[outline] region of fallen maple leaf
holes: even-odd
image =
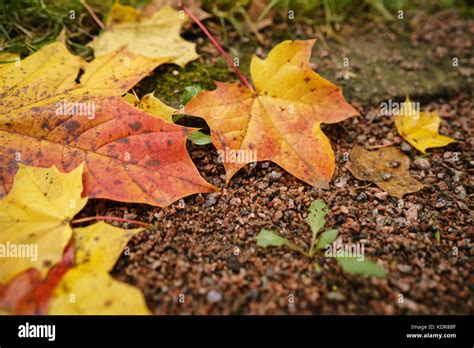
[[[138,233],[143,229],[124,230],[107,224],[102,221],[87,227],[74,229],[75,247],[76,252],[75,267],[71,268],[61,280],[52,296],[49,307],[49,314],[86,314],[90,315],[117,314],[150,314],[143,295],[139,289],[116,280],[109,274],[132,236]]]
[[[420,152],[425,153],[427,148],[438,147],[442,147],[456,141],[456,140],[450,138],[439,134],[438,132],[441,121],[437,111],[429,112],[421,112],[417,113],[413,108],[407,107],[403,107],[400,114],[395,116],[395,123],[398,133],[408,142]],[[404,105],[412,105],[407,95]]]
[[[54,167],[46,169],[31,167],[20,164],[19,170],[15,178],[14,184],[9,194],[0,201],[0,283],[7,283],[16,275],[30,268],[35,268],[39,270],[41,278],[62,258],[64,250],[72,235],[72,229],[69,224],[70,220],[87,204],[87,198],[80,198],[83,190],[82,182],[83,164],[68,174],[61,173]]]
[[[159,11],[150,13],[145,16],[140,16],[140,12],[129,6],[124,6],[117,2],[112,7],[106,22],[107,28],[89,44],[94,50],[95,57],[99,57],[110,54],[123,47],[127,47],[134,54],[156,59],[165,59],[182,67],[192,60],[198,58],[195,48],[196,44],[183,40],[180,36],[180,32],[182,25],[189,19],[184,14],[177,11],[168,6],[163,7]]]
[[[187,135],[194,130],[169,123],[135,108],[119,97],[158,65],[165,61],[136,56],[122,49],[110,55],[97,58],[90,63],[70,54],[63,43],[57,42],[44,47],[22,61],[20,66],[9,64],[0,66],[0,164],[0,197],[8,192],[20,162],[41,167],[57,166],[61,172],[69,172],[85,161],[84,174],[84,195],[89,197],[104,198],[128,202],[141,202],[165,207],[180,198],[194,193],[213,191],[213,187],[202,179],[186,151],[185,144]]]
[[[258,161],[270,160],[276,163],[300,179],[316,187],[327,187],[335,168],[334,154],[329,141],[320,128],[321,123],[336,123],[359,113],[346,102],[339,87],[324,79],[311,69],[309,60],[315,40],[306,41],[285,41],[273,48],[266,59],[262,60],[254,56],[251,63],[251,73],[256,88],[255,92],[240,85],[217,82],[217,89],[213,91],[202,91],[185,106],[185,113],[203,117],[210,126],[213,143],[221,153],[225,153],[224,160],[227,182],[242,167],[256,159],[248,154],[256,154]]]
[[[73,245],[69,243],[60,262],[53,266],[49,271],[45,279],[42,279],[40,272],[37,269],[31,268],[17,275],[8,284],[0,284],[0,310],[6,310],[11,314],[24,315],[47,314],[47,310],[51,296],[62,277],[72,265],[74,261],[74,250]]]
[[[416,192],[422,189],[425,186],[412,178],[408,170],[410,162],[409,158],[399,150],[393,147],[385,147],[375,151],[368,151],[359,146],[355,146],[351,151],[347,167],[356,178],[360,180],[369,181],[373,182],[382,189],[391,195],[401,199],[405,194]]]

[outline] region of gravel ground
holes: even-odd
[[[439,109],[445,118],[441,132],[462,141],[433,151],[422,160],[396,136],[391,118],[374,116],[374,110],[359,109],[364,117],[347,120],[339,125],[326,126],[325,130],[332,142],[337,158],[337,167],[330,190],[315,189],[300,181],[270,162],[259,163],[255,168],[248,166],[239,172],[228,185],[224,185],[224,171],[212,146],[200,147],[190,145],[189,152],[206,180],[222,188],[221,192],[186,198],[165,209],[136,205],[125,208],[121,204],[103,201],[93,201],[94,212],[116,215],[156,223],[154,228],[143,232],[130,242],[131,255],[120,259],[113,273],[119,279],[138,286],[144,293],[151,309],[157,314],[378,314],[466,314],[472,312],[472,258],[474,250],[470,241],[474,233],[469,199],[472,195],[473,141],[466,126],[472,105],[466,94],[447,101],[440,99],[430,104],[428,108]],[[317,198],[323,199],[331,209],[326,227],[340,228],[342,240],[347,243],[364,243],[365,256],[382,264],[389,271],[386,279],[344,274],[334,260],[321,255],[316,260],[323,269],[319,275],[307,259],[287,249],[262,249],[257,247],[255,237],[261,228],[273,228],[302,247],[310,240],[311,232],[305,220],[310,203]],[[345,166],[344,155],[355,144],[367,146],[383,144],[386,139],[397,142],[412,159],[411,174],[426,186],[421,192],[404,196],[402,209],[399,200],[389,196],[374,185],[354,179]],[[435,239],[439,230],[440,240]]]
[[[430,150],[428,155],[423,157],[398,137],[392,118],[379,115],[379,105],[358,105],[356,100],[348,99],[360,112],[362,116],[324,127],[336,154],[337,167],[329,190],[315,189],[295,178],[271,162],[261,162],[254,166],[248,165],[235,175],[229,184],[225,185],[223,168],[217,161],[218,155],[212,145],[202,146],[189,145],[189,153],[205,179],[223,189],[219,192],[189,197],[163,209],[143,205],[117,203],[101,200],[91,200],[80,216],[112,215],[154,223],[154,227],[139,234],[128,244],[132,252],[119,260],[113,272],[116,278],[139,287],[143,291],[150,309],[157,314],[466,314],[473,313],[472,289],[474,283],[471,268],[474,252],[471,240],[474,233],[471,210],[472,206],[473,181],[472,90],[444,97],[424,95],[422,110],[438,110],[442,118],[441,133],[461,141],[442,148]],[[388,272],[386,279],[344,274],[334,259],[319,255],[316,259],[322,270],[319,274],[305,257],[287,249],[257,248],[255,237],[261,228],[275,229],[296,244],[306,247],[312,235],[306,221],[309,204],[317,198],[323,199],[330,208],[325,228],[339,228],[343,243],[364,243],[366,257],[383,265]],[[371,146],[384,145],[392,143],[411,157],[410,174],[426,186],[422,191],[405,196],[402,202],[389,196],[373,184],[355,179],[346,168],[346,155],[354,145]],[[433,47],[443,46],[447,50],[457,41],[456,52],[472,63],[472,41],[459,42],[460,28],[457,17],[450,21],[448,16],[440,30],[427,30],[434,24],[419,25],[411,37],[415,44],[424,40],[434,45],[427,55],[442,54]]]

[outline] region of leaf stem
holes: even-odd
[[[71,224],[77,224],[90,221],[99,220],[112,221],[125,222],[142,226],[147,228],[151,226],[151,224],[148,224],[140,221],[123,218],[110,216],[90,216],[92,217],[88,217],[77,219],[71,221]]]
[[[295,244],[290,242],[289,242],[285,245],[292,250],[296,251],[309,258],[311,258],[311,256],[301,248]]]
[[[105,29],[105,25],[104,24],[97,16],[93,10],[90,6],[86,1],[87,0],[80,0],[81,3],[86,9],[94,20],[99,26],[101,29]]]
[[[311,240],[311,244],[309,246],[308,254],[311,258],[314,254],[314,247],[316,240],[317,233],[316,233],[314,234],[313,235]]]
[[[199,19],[183,4],[181,6],[186,13],[200,28],[218,50],[220,53],[226,60],[229,66],[238,76],[245,86],[251,90],[251,91],[255,92],[255,91],[251,84],[234,64],[233,60],[231,58],[220,45]]]

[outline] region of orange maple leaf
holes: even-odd
[[[18,162],[40,167],[50,167],[54,165],[62,172],[69,172],[84,162],[84,195],[93,198],[105,198],[120,201],[145,203],[165,207],[180,198],[194,193],[211,191],[215,188],[201,178],[185,148],[186,138],[194,129],[178,126],[133,107],[120,97],[143,77],[168,59],[153,59],[134,55],[124,48],[109,55],[97,58],[88,63],[69,53],[62,42],[47,45],[18,64],[8,64],[0,68],[0,197],[6,194],[12,186],[14,176],[18,169]]]
[[[254,56],[251,62],[251,74],[257,91],[253,91],[238,84],[216,82],[218,88],[213,91],[202,91],[186,105],[185,113],[203,117],[210,126],[212,140],[223,160],[226,171],[227,181],[241,168],[250,162],[268,160],[273,161],[298,178],[316,187],[327,188],[335,168],[334,154],[329,141],[320,128],[321,123],[336,123],[360,113],[345,101],[341,89],[323,78],[311,69],[309,60],[315,40],[306,41],[284,41],[271,50],[266,59],[262,60]]]

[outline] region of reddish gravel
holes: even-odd
[[[210,182],[223,188],[221,192],[187,198],[163,209],[140,205],[126,205],[103,201],[92,201],[84,214],[111,214],[155,223],[155,227],[142,233],[130,242],[131,254],[120,259],[113,273],[117,278],[137,286],[144,292],[149,306],[157,314],[381,314],[411,313],[416,314],[466,314],[473,311],[471,266],[474,250],[470,241],[474,233],[470,199],[473,193],[473,138],[469,135],[468,124],[472,105],[467,94],[447,100],[438,99],[426,107],[439,110],[444,118],[440,132],[462,141],[440,149],[434,149],[422,160],[398,138],[391,119],[386,117],[374,117],[375,109],[360,109],[362,117],[325,127],[337,155],[337,167],[330,191],[315,189],[296,179],[272,163],[264,162],[251,169],[249,165],[239,172],[228,185],[224,185],[223,168],[217,162],[217,153],[211,145],[203,147],[189,146],[190,154],[204,177]],[[323,270],[319,275],[307,259],[287,249],[261,249],[256,246],[255,236],[262,227],[275,229],[302,247],[310,240],[311,232],[305,220],[310,203],[317,198],[323,199],[331,209],[326,227],[339,227],[344,243],[364,243],[366,257],[379,262],[388,270],[388,279],[382,279],[344,274],[334,260],[318,255],[317,261]],[[355,145],[381,145],[385,141],[395,141],[412,159],[411,174],[427,186],[421,192],[405,196],[402,209],[397,199],[389,196],[374,185],[354,179],[345,167],[344,154]],[[440,232],[440,242],[436,241],[435,232]],[[289,296],[294,295],[294,303],[289,303]]]

